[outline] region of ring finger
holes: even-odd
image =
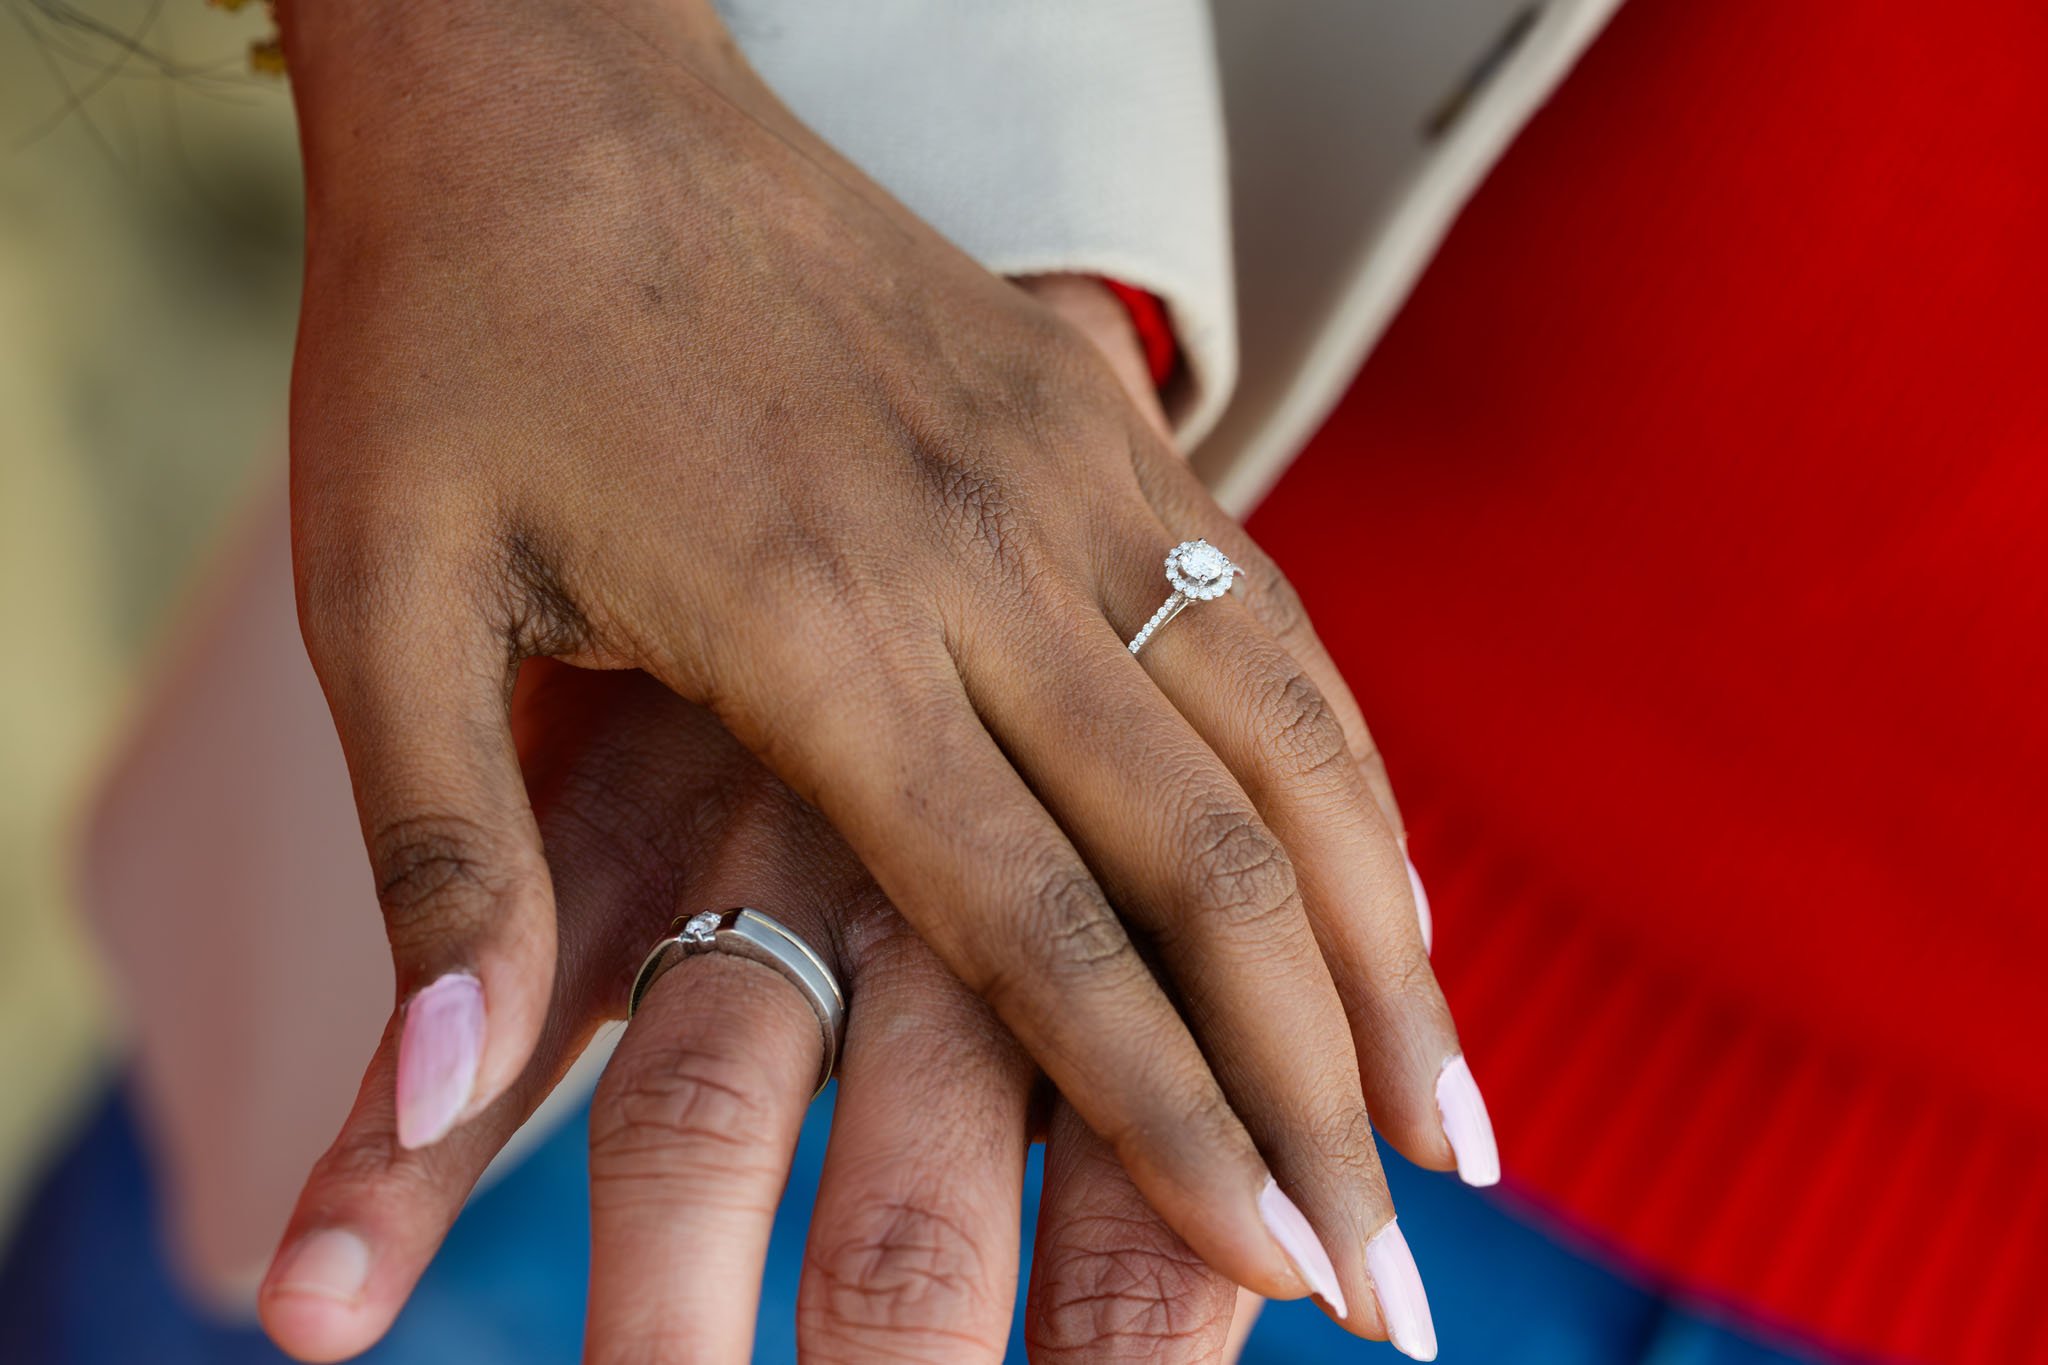
[[[1433,976],[1412,909],[1402,852],[1360,777],[1333,711],[1298,662],[1280,648],[1240,603],[1220,603],[1146,648],[1145,663],[1161,689],[1245,785],[1253,802],[1295,858],[1308,917],[1347,1010],[1369,1108],[1379,1129],[1397,1149],[1422,1165],[1444,1170],[1456,1161],[1434,1098],[1438,1076],[1460,1050],[1450,1013]],[[1228,670],[1206,666],[1219,657],[1233,661]],[[1481,1154],[1467,1152],[1469,1172]]]
[[[590,1118],[591,1265],[585,1360],[589,1362],[744,1362],[751,1357],[756,1302],[774,1216],[820,1065],[821,1042],[816,1015],[802,996],[774,970],[724,953],[702,953],[680,961],[652,986],[613,1057],[593,1099]]]
[[[1185,472],[1156,459],[1146,493],[1181,522],[1223,537],[1231,552],[1252,561],[1247,585],[1258,606],[1227,596],[1146,645],[1140,658],[1159,686],[1236,775],[1296,859],[1308,913],[1349,1015],[1366,1095],[1376,1125],[1396,1149],[1426,1168],[1455,1169],[1472,1185],[1489,1185],[1499,1178],[1499,1158],[1483,1102],[1463,1059],[1449,1011],[1429,964],[1419,889],[1399,840],[1398,813],[1354,702],[1306,622],[1280,572],[1222,517]],[[1123,599],[1144,591],[1136,571],[1112,576],[1106,596]],[[1289,632],[1295,649],[1278,638],[1269,623]]]
[[[1154,945],[1219,1082],[1269,1162],[1278,1183],[1260,1194],[1264,1222],[1339,1321],[1366,1283],[1361,1247],[1391,1211],[1372,1143],[1349,1032],[1327,969],[1304,914],[1290,854],[1215,753],[1134,666],[1097,618],[1035,653],[1071,661],[1060,670],[975,669],[1004,744],[1069,830],[1125,917]]]

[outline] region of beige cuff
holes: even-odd
[[[993,271],[1009,275],[1068,272],[1106,276],[1152,291],[1165,303],[1184,356],[1184,376],[1166,396],[1168,413],[1185,444],[1209,430],[1227,400],[1237,369],[1222,113],[1209,17],[1201,0],[1032,0],[1027,3],[965,3],[961,0],[874,0],[820,5],[813,0],[722,0],[727,22],[751,62],[799,116],[930,223]]]

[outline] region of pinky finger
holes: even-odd
[[[1328,703],[1342,729],[1352,759],[1403,853],[1412,900],[1425,951],[1433,950],[1433,917],[1429,898],[1409,850],[1406,827],[1385,763],[1359,706],[1331,656],[1313,628],[1292,586],[1271,566],[1247,585],[1248,608],[1290,655]]]

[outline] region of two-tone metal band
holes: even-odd
[[[687,919],[676,934],[657,943],[641,967],[630,994],[629,1013],[636,1011],[656,981],[685,957],[707,952],[725,952],[760,963],[779,972],[795,986],[818,1015],[823,1051],[818,1086],[820,1092],[833,1073],[844,1034],[845,1001],[837,979],[821,957],[785,926],[767,914],[747,907],[721,912],[705,911]]]

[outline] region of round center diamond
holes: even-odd
[[[707,943],[712,941],[721,917],[717,912],[705,911],[692,916],[684,925],[681,936],[694,942]]]
[[[1180,554],[1180,564],[1185,574],[1190,578],[1200,582],[1213,582],[1225,572],[1228,562],[1222,552],[1205,542],[1198,542]]]

